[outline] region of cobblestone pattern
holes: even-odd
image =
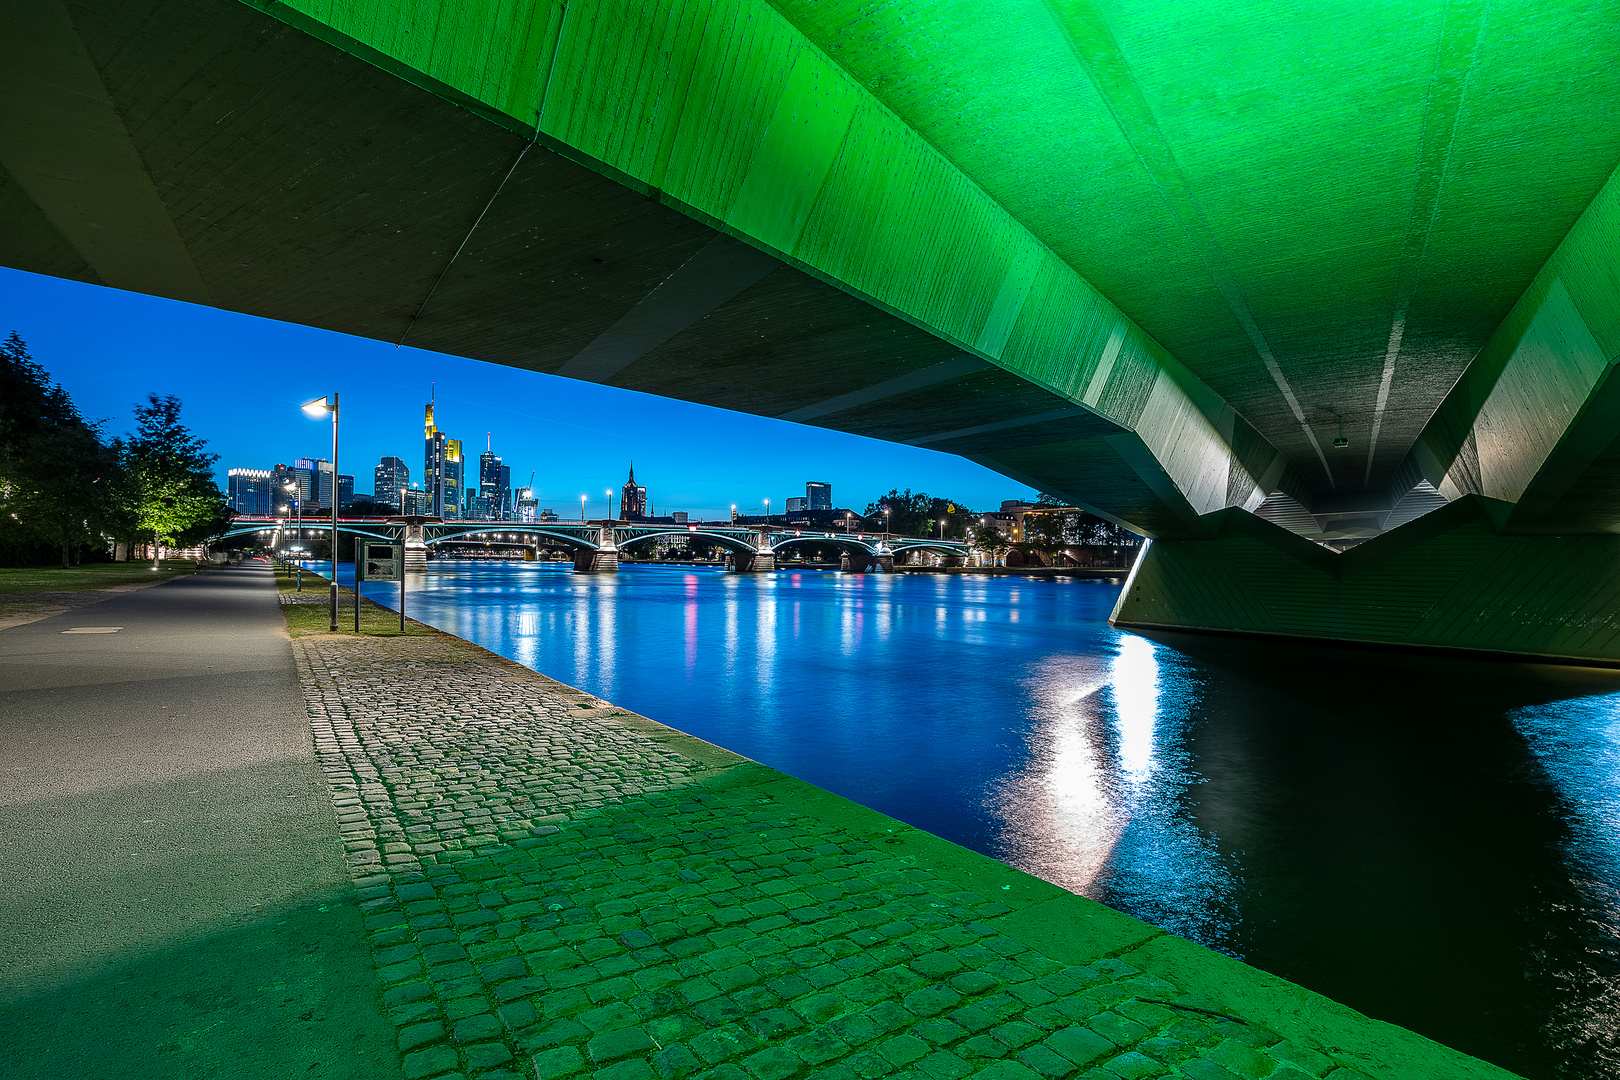
[[[305,591],[301,592],[283,590],[278,593],[281,605],[329,604],[329,591]]]
[[[967,892],[879,841],[852,836],[762,798],[756,789],[703,784],[717,773],[603,717],[604,703],[447,638],[307,638],[296,639],[318,753],[328,776],[407,1077],[779,1080],[795,1077],[1023,1080],[1141,1080],[1166,1075],[1201,1080],[1364,1080],[1364,1075],[1114,959],[1067,967],[996,931],[1003,905]]]

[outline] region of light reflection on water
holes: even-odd
[[[538,564],[437,564],[411,585],[410,614],[556,677],[1314,988],[1532,1077],[1613,1077],[1620,1073],[1620,674],[1180,636],[1141,637],[1106,626],[1116,589],[1099,584],[1029,579],[784,572],[758,576],[640,567],[601,577]],[[366,593],[391,601],[394,586],[379,583]]]

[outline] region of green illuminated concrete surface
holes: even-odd
[[[1499,530],[1592,535],[1620,527],[1609,448],[1620,423],[1608,386],[1620,301],[1614,171],[1620,160],[1620,26],[1604,4],[1460,1],[1290,6],[1037,0],[857,3],[852,0],[248,0],[20,0],[4,8],[0,50],[0,258],[11,265],[963,454],[1164,541],[1209,540],[1234,508],[1340,546],[1384,532],[1421,481],[1449,500],[1473,493],[1515,505]]]

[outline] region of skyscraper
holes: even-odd
[[[402,489],[401,496],[401,513],[405,515],[414,515],[426,516],[431,513],[431,500],[428,492],[419,488],[412,488]]]
[[[450,438],[436,426],[434,415],[435,401],[431,400],[426,408],[423,485],[430,498],[432,515],[447,518],[460,518],[464,475],[461,441]]]
[[[374,501],[394,506],[403,511],[403,497],[402,492],[410,487],[410,471],[402,459],[395,457],[381,457],[379,465],[374,468]]]
[[[503,468],[500,457],[494,454],[490,447],[488,433],[486,433],[486,451],[480,456],[478,491],[475,516],[484,520],[496,520],[503,517],[505,499],[502,490],[502,473],[508,471]]]
[[[228,505],[240,515],[270,515],[275,513],[275,490],[272,485],[272,471],[266,470],[231,468],[228,472]]]
[[[831,484],[826,482],[813,482],[806,482],[806,489],[807,509],[811,511],[822,510],[829,510],[833,508],[831,490]]]
[[[624,520],[635,520],[646,516],[647,500],[646,488],[635,484],[633,461],[630,466],[628,479],[621,491],[621,505],[620,518]]]
[[[443,503],[448,517],[459,517],[461,502],[466,485],[466,463],[462,450],[462,441],[458,439],[445,439],[443,478]]]
[[[278,470],[287,470],[298,486],[297,496],[306,514],[318,509],[330,510],[333,504],[333,478],[332,463],[324,459],[299,458],[295,460],[290,468],[286,466],[278,466]]]

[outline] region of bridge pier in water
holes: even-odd
[[[776,557],[773,551],[766,550],[755,552],[734,552],[730,557],[730,570],[739,573],[757,573],[774,572],[776,568]]]
[[[421,522],[406,525],[403,541],[404,569],[409,570],[425,570],[428,559],[427,547]]]
[[[841,572],[862,573],[881,571],[892,571],[894,567],[894,558],[892,554],[876,555],[869,555],[845,553],[840,559],[840,568]]]
[[[613,523],[604,523],[597,531],[597,546],[592,548],[583,547],[576,549],[574,557],[574,573],[616,573],[619,565],[619,554]]]

